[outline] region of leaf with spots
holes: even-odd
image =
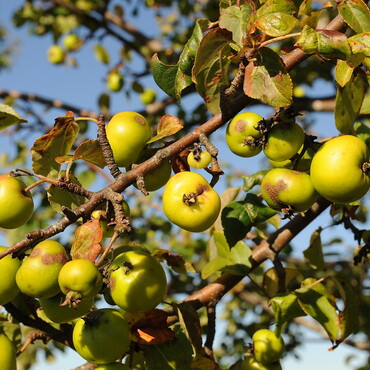
[[[31,149],[32,157],[32,168],[35,173],[53,178],[58,178],[58,174],[60,169],[60,164],[55,161],[56,157],[68,155],[74,143],[79,131],[79,126],[75,121],[74,117],[68,116],[64,116],[56,119],[55,124],[51,131],[37,139],[34,143]]]
[[[290,105],[292,102],[292,94],[293,88],[292,81],[288,73],[282,60],[277,53],[268,48],[260,48],[256,56],[256,60],[254,63],[250,63],[245,70],[244,84],[243,88],[246,95],[254,99],[258,99],[268,105],[275,107],[282,107]]]
[[[193,69],[193,74],[192,78],[196,85],[196,89],[205,101],[207,107],[213,115],[220,112],[220,90],[223,85],[227,86],[229,83],[229,74],[228,67],[230,63],[230,56],[232,55],[232,51],[230,45],[232,41],[232,33],[225,29],[217,28],[211,30],[205,35],[200,44],[197,53]]]
[[[346,23],[356,32],[358,33],[370,31],[370,12],[368,7],[364,1],[360,0],[344,0],[339,3],[338,8],[339,13],[343,18]]]
[[[84,259],[92,261],[90,262],[95,262],[96,259],[100,254],[102,250],[102,246],[100,244],[103,236],[103,232],[101,228],[100,223],[98,219],[92,219],[77,228],[75,232],[75,236],[73,244],[71,248],[71,255],[73,259]]]

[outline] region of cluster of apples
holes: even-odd
[[[58,45],[59,44],[54,44],[49,47],[47,51],[47,58],[50,63],[55,64],[60,64],[64,63],[67,52],[77,50],[81,46],[82,42],[80,38],[76,34],[72,33],[65,36],[62,41],[62,46]]]
[[[120,253],[116,251],[113,262],[101,272],[94,263],[86,259],[70,259],[66,250],[60,243],[52,240],[45,240],[36,245],[29,256],[21,262],[18,258],[7,256],[0,260],[0,306],[14,300],[20,292],[30,297],[36,298],[37,313],[40,318],[53,324],[73,323],[73,343],[76,350],[84,359],[93,363],[105,365],[113,363],[124,355],[130,344],[130,327],[125,316],[127,312],[131,313],[151,311],[162,301],[166,293],[167,285],[165,272],[160,262],[144,249],[137,248]],[[119,308],[95,309],[93,300],[103,291],[107,303]],[[0,252],[6,251],[7,247],[1,247]],[[107,369],[119,367],[113,367],[103,367]],[[107,277],[105,284],[103,276]]]
[[[332,202],[344,204],[353,202],[362,198],[369,191],[370,179],[368,172],[369,150],[364,142],[356,136],[344,135],[332,138],[319,147],[316,153],[312,150],[308,150],[304,154],[299,152],[304,149],[305,134],[303,130],[296,122],[282,121],[273,125],[262,140],[263,131],[258,128],[264,118],[253,112],[244,112],[235,116],[228,125],[226,135],[226,142],[232,152],[242,157],[252,157],[263,151],[273,167],[265,176],[261,184],[261,193],[263,198],[271,208],[285,212],[302,212],[307,210],[317,199],[318,194]],[[299,162],[294,161],[298,157]],[[294,165],[298,169],[293,169]]]

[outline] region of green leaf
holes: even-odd
[[[254,225],[265,221],[277,213],[275,211],[264,205],[261,199],[254,194],[248,193],[244,201],[233,202],[226,206],[222,211],[221,218],[227,242],[231,246],[235,245],[240,240],[244,239],[246,235]]]
[[[153,77],[157,85],[167,94],[173,97],[176,97],[175,83],[177,75],[178,69],[178,65],[167,65],[160,61],[157,54],[154,54],[151,61],[151,65]],[[186,87],[187,80],[184,85]]]
[[[305,250],[303,252],[305,258],[310,265],[313,269],[323,270],[325,267],[325,265],[323,253],[321,239],[321,231],[317,230],[312,233],[309,247]]]
[[[38,138],[31,149],[33,163],[32,166],[35,173],[53,178],[58,178],[58,173],[60,169],[60,164],[55,161],[55,157],[67,155],[70,151],[79,131],[79,126],[75,121],[74,117],[64,116],[56,119],[53,129],[48,133]]]
[[[176,65],[167,65],[159,60],[157,54],[154,54],[152,58],[152,71],[153,77],[158,86],[167,94],[180,100],[182,91],[193,83],[191,76],[191,73],[197,51],[200,43],[203,37],[203,33],[209,25],[209,21],[206,19],[197,19],[192,35],[186,44],[180,56],[179,61]]]
[[[159,345],[151,346],[144,346],[144,353],[146,369],[149,370],[188,370],[191,368],[192,354],[192,350],[191,345],[186,335],[177,328],[176,338],[172,341],[167,342]]]
[[[354,68],[349,65],[346,61],[342,60],[338,60],[337,64],[334,71],[335,79],[339,86],[344,87],[350,80],[352,76],[354,69]]]
[[[365,3],[361,0],[344,0],[339,3],[338,8],[339,13],[345,21],[356,33],[360,33],[370,31],[370,14],[369,9]]]
[[[199,47],[201,41],[204,35],[204,31],[209,27],[210,23],[208,19],[203,18],[197,20],[195,24],[193,32],[187,43],[185,45],[179,59],[178,65],[181,72],[190,77],[196,56],[197,51]]]
[[[368,57],[370,57],[370,32],[365,32],[353,36],[348,39],[348,42],[351,48],[353,54],[357,54],[359,53],[363,54]]]
[[[228,263],[228,259],[224,257],[216,256],[216,257],[204,265],[202,269],[201,274],[202,279],[206,279],[211,275],[216,272],[221,271]]]
[[[269,170],[263,170],[261,171],[260,171],[251,175],[243,176],[242,175],[243,183],[243,188],[245,192],[247,192],[251,190],[254,186],[259,185],[260,185],[264,177]]]
[[[24,123],[28,122],[28,121],[20,117],[20,115],[10,106],[6,104],[0,103],[0,130],[5,129],[5,128],[15,124]]]
[[[205,265],[202,270],[202,278],[205,279],[209,277],[212,274],[218,271],[227,271],[231,273],[236,275],[240,275],[244,276],[250,271],[251,263],[251,255],[252,253],[250,249],[246,244],[241,241],[239,241],[233,248],[229,249],[227,255],[223,249],[220,255],[217,256]]]
[[[230,45],[232,35],[228,30],[217,28],[208,32],[201,41],[196,57],[193,69],[193,81],[195,82],[197,91],[204,99],[208,108],[212,114],[216,114],[220,112],[220,91],[221,87],[229,84],[228,72],[228,68],[230,61],[228,57],[232,55]]]
[[[227,30],[231,32],[233,41],[240,47],[244,46],[243,45],[242,41],[248,22],[252,15],[254,10],[253,5],[249,3],[239,6],[231,6],[225,9],[222,13],[219,20],[219,27]]]
[[[334,342],[338,338],[339,332],[337,309],[333,304],[330,296],[325,287],[320,283],[310,286],[305,286],[295,291],[299,303],[304,312],[320,323],[327,333],[331,341]]]
[[[214,231],[213,234],[214,242],[216,246],[217,254],[217,256],[225,258],[228,258],[230,251],[230,247],[223,232]]]
[[[184,332],[192,346],[193,352],[195,358],[200,357],[204,354],[204,349],[202,343],[202,331],[200,322],[199,317],[195,309],[189,302],[184,302],[175,306],[178,314],[180,324]]]
[[[253,64],[249,64],[245,70],[244,89],[244,93],[254,99],[259,99],[266,104],[275,107],[283,107],[292,104],[292,95],[293,87],[292,82],[283,62],[277,53],[268,48],[262,48],[258,50],[257,61]]]
[[[370,126],[369,128],[366,124],[359,122],[355,124],[354,129],[355,135],[365,142],[368,147],[368,148],[370,152]]]
[[[102,44],[96,44],[94,47],[94,51],[96,59],[100,62],[107,65],[110,61],[110,57],[109,54]]]
[[[257,11],[257,15],[256,20],[254,25],[263,32],[270,36],[274,37],[281,36],[288,34],[293,28],[298,20],[292,14],[296,12],[296,8],[292,0],[267,0]]]
[[[233,274],[238,275],[245,275],[250,272],[251,262],[251,257],[252,253],[250,248],[243,242],[239,241],[231,250],[228,257],[228,264],[222,268],[223,271],[227,271]]]
[[[315,30],[310,27],[306,25],[303,28],[300,36],[297,41],[295,45],[299,47],[307,54],[317,53],[321,56],[325,58],[342,59],[349,59],[351,55],[351,50],[348,41],[347,37],[342,33],[337,31],[323,30]]]
[[[336,277],[334,280],[341,294],[341,297],[344,303],[344,308],[339,314],[339,325],[341,334],[339,340],[342,341],[352,334],[356,332],[360,325],[360,301],[359,294],[355,290],[349,281],[339,277]]]
[[[296,317],[306,316],[306,314],[299,305],[297,297],[294,293],[288,293],[290,294],[276,296],[272,298],[269,302],[274,312],[275,322],[276,326],[275,329],[275,333],[278,337],[282,333],[286,324],[290,321]]]
[[[335,114],[335,123],[338,130],[343,134],[349,134],[353,133],[353,126],[359,114],[364,98],[366,91],[368,88],[368,83],[365,74],[360,70],[356,70],[357,73],[353,74],[349,82],[343,87],[338,87],[336,97],[336,102],[334,116]]]
[[[368,91],[367,91],[364,98],[359,114],[362,115],[369,115],[370,113],[370,92]]]
[[[62,207],[66,207],[71,210],[85,203],[86,202],[86,198],[63,189],[53,185],[49,185],[51,186],[47,190],[47,194],[50,205],[54,211],[64,215],[62,211]],[[76,184],[80,185],[80,184],[76,177],[70,174],[70,182]],[[64,170],[60,172],[60,176],[65,178],[66,173]]]

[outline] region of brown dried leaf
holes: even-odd
[[[182,129],[183,128],[183,124],[181,123],[180,119],[174,116],[167,114],[163,116],[162,116],[158,124],[157,133],[157,135],[155,136],[147,142],[148,144],[159,140],[165,137],[170,136],[176,133]]]
[[[186,261],[185,260],[183,256],[179,254],[174,254],[167,250],[161,249],[156,249],[152,254],[152,256],[161,260],[165,260],[168,265],[175,271],[179,273],[188,273],[186,272],[196,273],[196,271],[192,265]]]
[[[71,253],[72,259],[85,259],[94,262],[101,252],[103,247],[100,244],[103,236],[103,232],[100,226],[100,223],[98,219],[93,219],[85,223],[77,228],[75,234],[75,239],[71,249]]]
[[[131,332],[134,337],[139,344],[150,345],[158,345],[166,342],[173,339],[175,337],[175,333],[167,327],[167,315],[163,310],[156,309],[147,312],[129,313],[125,313],[125,317],[129,324],[131,328]]]

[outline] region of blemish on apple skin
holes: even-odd
[[[279,180],[277,184],[276,185],[266,184],[265,183],[264,188],[266,192],[274,203],[281,204],[282,204],[278,196],[281,190],[282,191],[287,188],[287,183],[283,180]]]
[[[146,124],[145,120],[141,117],[139,116],[135,116],[134,118],[136,122],[143,126],[147,125]]]
[[[59,253],[54,255],[50,254],[43,254],[41,250],[39,249],[33,249],[33,250],[30,255],[29,258],[36,258],[40,256],[41,256],[42,263],[45,265],[51,265],[55,263],[63,264],[67,262],[69,260],[68,259],[67,255],[63,253]]]
[[[243,132],[245,130],[246,124],[243,120],[239,120],[235,125],[234,131],[239,132]]]
[[[209,186],[208,185],[200,184],[197,187],[197,195],[201,195],[202,194],[209,189]]]
[[[112,291],[114,289],[115,285],[115,278],[112,277],[112,275],[109,279],[109,287]]]

